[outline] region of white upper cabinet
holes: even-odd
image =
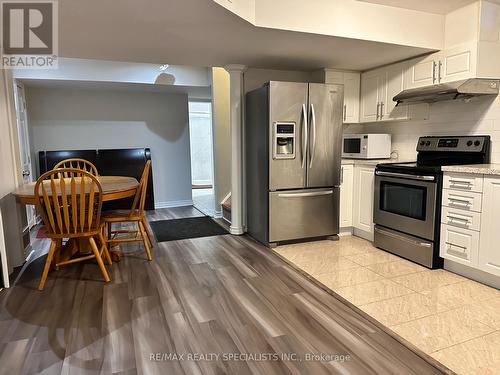
[[[477,49],[477,43],[467,43],[462,45],[442,51],[440,54],[440,58],[438,62],[438,71],[437,75],[438,83],[443,83],[466,79],[476,77]]]
[[[344,123],[359,123],[359,111],[360,89],[360,73],[356,72],[346,72],[327,69],[325,71],[325,83],[332,84],[340,84],[344,85],[344,95],[343,118]]]
[[[423,87],[443,83],[473,78],[477,77],[477,43],[470,42],[432,54],[423,58],[414,59],[410,61],[406,79],[406,88],[409,89]]]
[[[428,104],[408,105],[403,105],[397,106],[393,99],[396,95],[405,89],[405,78],[407,74],[408,66],[408,62],[401,62],[363,73],[361,76],[361,89],[360,122],[393,121],[397,120],[424,119],[428,117]]]
[[[409,62],[409,67],[407,71],[406,84],[406,89],[410,89],[415,88],[433,85],[436,81],[436,54],[432,54],[432,55],[424,57],[414,59]]]
[[[362,74],[361,79],[361,92],[360,115],[360,122],[371,122],[378,121],[380,116],[380,104],[383,98],[383,93],[385,78],[385,74],[384,70],[379,69],[371,71]]]
[[[383,98],[382,96],[381,117],[382,120],[407,119],[409,116],[409,106],[407,105],[396,106],[396,102],[392,101],[395,96],[405,89],[405,75],[407,67],[407,62],[387,66],[385,69],[385,83],[382,89]]]
[[[360,87],[360,73],[344,73],[344,123],[355,123],[359,122],[359,109]]]

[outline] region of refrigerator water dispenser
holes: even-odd
[[[273,147],[273,159],[295,159],[295,129],[296,125],[295,122],[274,122]]]

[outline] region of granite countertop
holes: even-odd
[[[464,173],[475,174],[496,175],[500,175],[500,164],[473,164],[471,165],[465,165],[443,166],[442,169],[445,172],[451,172]]]

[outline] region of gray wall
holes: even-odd
[[[191,198],[191,181],[188,115],[188,97],[183,94],[170,94],[134,91],[92,90],[32,87],[26,89],[32,148],[35,154],[42,150],[150,147],[152,154],[155,201],[157,207],[190,204]]]

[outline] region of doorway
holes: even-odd
[[[28,120],[25,91],[24,86],[21,82],[15,81],[14,90],[14,94],[18,134],[20,158],[22,169],[22,184],[27,184],[33,182],[33,170],[32,166],[30,142],[29,137]],[[36,223],[35,206],[27,205],[26,207],[27,223],[27,228],[22,228],[29,231]]]
[[[198,210],[211,217],[215,217],[214,171],[213,152],[212,117],[212,105],[211,101],[203,101],[189,100],[189,120],[190,142],[193,204]]]

